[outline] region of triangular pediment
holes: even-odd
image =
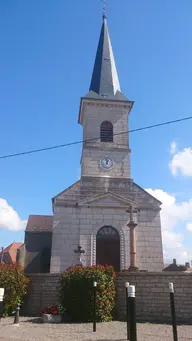
[[[129,206],[137,207],[137,203],[133,201],[132,200],[118,195],[111,192],[107,192],[102,194],[91,197],[79,202],[78,205],[79,206],[83,206],[102,207],[114,207],[112,208],[118,207],[116,208],[123,207],[131,207]]]

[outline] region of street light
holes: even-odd
[[[131,206],[125,211],[130,213],[130,219],[128,224],[126,225],[129,227],[130,231],[130,266],[128,270],[134,272],[135,272],[139,271],[136,265],[136,242],[135,233],[135,229],[138,224],[138,219],[140,210]]]
[[[95,280],[93,283],[93,304],[94,302],[93,307],[93,332],[96,332],[96,297],[97,283]]]
[[[130,341],[137,341],[137,335],[136,318],[136,309],[135,292],[135,286],[132,285],[128,287],[128,298],[129,316],[129,337]]]
[[[127,340],[131,339],[130,338],[129,327],[129,313],[128,298],[128,294],[129,282],[125,282],[125,283],[126,292],[125,290],[126,295],[126,311],[127,327]]]
[[[4,288],[0,288],[0,322],[3,315],[3,306],[4,292]]]
[[[3,263],[3,256],[4,246],[3,248],[2,246],[1,251],[0,263]]]

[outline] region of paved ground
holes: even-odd
[[[109,340],[118,341],[122,341],[126,340],[126,324],[121,322],[114,322],[98,324],[96,333],[92,333],[92,324],[64,324],[56,325],[36,323],[34,319],[30,320],[26,318],[21,318],[19,326],[13,325],[13,319],[11,318],[1,320],[0,329],[0,341],[72,341],[92,341],[90,340],[105,341]],[[145,323],[145,324],[137,324],[138,336],[138,341],[172,341],[173,339],[171,326]],[[179,326],[178,329],[179,341],[183,341],[192,340],[192,326]]]

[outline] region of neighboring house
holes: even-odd
[[[25,232],[25,238],[24,247],[20,248],[20,253],[18,256],[18,263],[24,264],[24,271],[27,273],[46,273],[50,272],[50,264],[51,254],[52,238],[53,218],[52,216],[30,215],[28,221]]]
[[[3,252],[0,252],[0,259],[1,259],[3,263],[8,264],[13,264],[17,262],[17,250],[24,244],[21,242],[14,242],[3,250]]]
[[[173,259],[173,263],[164,267],[163,271],[187,271],[185,270],[189,269],[190,265],[189,267],[189,263],[185,263],[185,265],[177,265],[176,259]]]

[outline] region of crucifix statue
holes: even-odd
[[[77,264],[78,266],[82,266],[81,257],[81,255],[85,253],[85,251],[81,249],[83,248],[80,246],[79,245],[75,251],[74,249],[74,253],[77,254],[78,258],[78,263]]]
[[[138,213],[139,211],[139,209],[135,208],[134,210],[132,206],[125,211],[130,213],[130,219],[128,224],[126,225],[129,227],[130,231],[130,266],[128,270],[131,271],[138,271],[138,269],[136,265],[136,242],[135,233],[135,229],[138,224],[134,221],[134,213]]]

